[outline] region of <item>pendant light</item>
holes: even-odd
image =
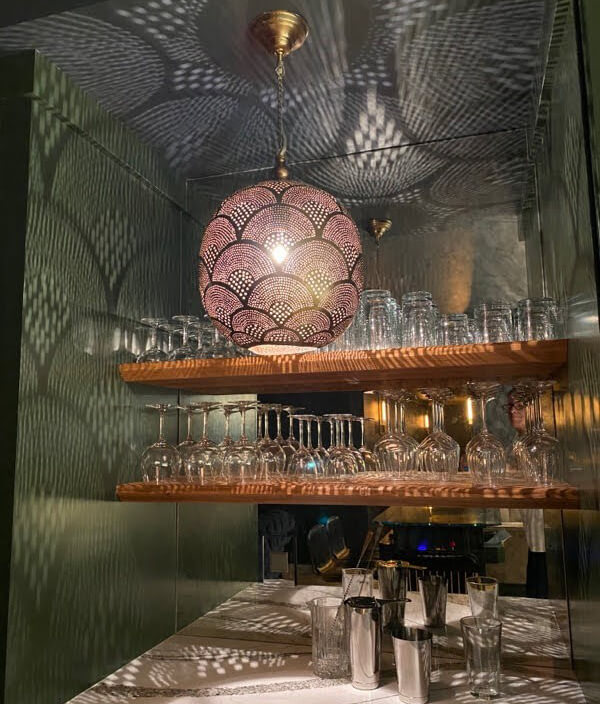
[[[329,344],[345,331],[357,310],[362,284],[362,251],[359,232],[354,222],[334,197],[325,191],[289,178],[286,163],[286,141],[283,126],[283,103],[284,57],[302,45],[309,31],[305,20],[297,14],[285,11],[273,11],[259,15],[250,25],[250,33],[276,58],[278,135],[279,143],[274,178],[240,190],[223,201],[204,232],[199,255],[199,288],[205,310],[218,330],[239,346],[258,354],[273,354],[307,352]]]

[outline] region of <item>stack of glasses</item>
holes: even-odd
[[[319,415],[301,413],[302,409],[278,404],[260,404],[250,401],[223,403],[208,401],[190,404],[178,408],[187,414],[187,437],[176,447],[168,443],[164,433],[165,414],[176,407],[168,404],[151,405],[160,413],[159,440],[145,450],[141,460],[144,481],[230,482],[291,480],[296,481],[410,480],[465,481],[488,486],[497,486],[511,482],[550,485],[560,480],[562,471],[562,456],[559,441],[545,429],[541,407],[542,394],[551,388],[552,382],[533,381],[517,385],[513,392],[514,401],[525,413],[527,428],[507,451],[500,440],[487,429],[486,406],[501,388],[496,382],[477,382],[468,385],[469,393],[480,405],[481,429],[466,445],[467,471],[459,471],[460,445],[444,430],[444,404],[453,395],[449,389],[423,388],[420,394],[431,403],[430,432],[420,443],[406,431],[405,404],[415,399],[406,390],[382,392],[382,404],[386,407],[387,428],[371,450],[365,443],[365,423],[373,419],[342,413]],[[207,432],[209,415],[216,411],[223,413],[225,425],[224,437],[217,443],[210,439]],[[257,440],[250,440],[247,434],[247,415],[250,410],[257,412]],[[240,436],[235,441],[230,434],[230,419],[233,414],[241,414]],[[202,414],[203,428],[200,440],[194,440],[192,429],[193,417]],[[331,441],[326,448],[323,443],[323,424],[329,425]],[[282,414],[286,412],[289,430],[286,438],[282,432]],[[514,465],[513,475],[507,474],[507,465]]]
[[[464,313],[440,314],[431,293],[423,291],[406,292],[399,304],[388,290],[366,290],[361,295],[359,308],[352,324],[345,334],[328,347],[328,351],[335,350],[381,349],[396,347],[422,347],[438,345],[462,345],[472,343],[488,343],[562,338],[565,334],[562,311],[557,301],[551,298],[534,298],[521,300],[514,306],[502,301],[485,302],[475,306],[472,319]]]

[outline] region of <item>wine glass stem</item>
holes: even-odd
[[[432,403],[432,426],[434,432],[444,432],[444,414],[443,405],[439,401],[435,400]]]
[[[323,446],[322,445],[322,422],[319,418],[319,420],[317,420],[317,439],[318,447],[320,450]]]
[[[224,440],[226,440],[230,439],[230,413],[225,413],[224,415],[225,421],[225,425]]]
[[[282,438],[282,426],[281,411],[277,411],[276,413],[277,435],[277,439]]]
[[[158,345],[157,346],[158,336],[158,328],[155,324],[151,329],[150,338],[150,348],[152,349],[156,349]]]
[[[202,437],[205,442],[208,439],[207,434],[207,424],[209,412],[208,409],[204,409],[203,412],[203,433]]]
[[[544,432],[545,430],[543,416],[541,408],[541,401],[542,395],[540,391],[537,391],[534,397],[534,417],[535,427],[537,431]]]
[[[400,433],[404,435],[406,431],[405,411],[405,407],[403,402],[398,403],[399,415],[399,429]]]
[[[246,442],[246,408],[243,406],[240,410],[241,416],[241,428],[240,443]]]
[[[487,398],[485,394],[481,394],[479,401],[480,401],[480,405],[481,423],[482,424],[481,431],[483,434],[488,432],[486,421],[486,412]]]
[[[398,432],[399,424],[398,405],[397,401],[393,401],[394,415],[394,433],[397,434]]]
[[[182,347],[186,347],[188,344],[189,325],[188,322],[183,322],[182,325]]]
[[[313,450],[312,439],[312,422],[313,421],[309,420],[304,422],[306,422],[306,443],[309,450]]]
[[[360,422],[360,429],[361,443],[361,447],[365,447],[365,431],[364,418],[361,418],[359,422]]]
[[[186,441],[192,441],[192,411],[188,409],[187,416],[187,434]]]
[[[164,424],[166,412],[162,407],[159,411],[159,442],[165,442],[164,431]]]
[[[300,448],[304,448],[304,428],[303,421],[299,419],[299,444]]]

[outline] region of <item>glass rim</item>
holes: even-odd
[[[414,642],[423,642],[432,641],[433,635],[431,631],[422,628],[403,626],[398,626],[391,629],[390,633],[393,639]]]
[[[312,599],[306,602],[307,606],[326,607],[339,607],[343,605],[343,599],[339,597],[325,596],[320,596]]]
[[[484,576],[480,577],[468,577],[466,580],[467,584],[480,591],[491,590],[495,588],[499,584],[498,580],[492,577]]]
[[[486,629],[501,629],[502,623],[499,619],[492,617],[470,616],[465,616],[460,619],[460,623],[462,628],[477,630]]]
[[[357,575],[358,574],[372,574],[373,571],[369,568],[343,568],[342,571],[343,574]]]

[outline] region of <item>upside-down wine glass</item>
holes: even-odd
[[[501,385],[495,382],[471,382],[466,385],[470,395],[480,403],[481,429],[479,433],[470,439],[466,447],[467,464],[475,482],[481,484],[492,487],[501,484],[505,476],[506,470],[506,459],[504,447],[499,438],[489,432],[486,421],[486,406],[495,396],[501,388]]]
[[[222,453],[219,446],[208,438],[208,419],[211,412],[221,407],[220,404],[209,401],[195,403],[196,408],[203,413],[202,435],[201,439],[196,443],[189,457],[188,463],[191,480],[203,483],[210,480],[219,480],[222,476]]]
[[[167,336],[166,345],[166,358],[168,358],[175,348],[175,335],[181,333],[181,326],[173,323],[169,323],[168,321],[164,321],[159,328],[163,331],[166,332]]]
[[[405,404],[414,397],[407,390],[400,390],[396,392],[384,392],[387,403],[387,423],[388,429],[385,435],[379,440],[374,449],[380,460],[383,470],[393,478],[408,478],[417,468],[417,450],[419,443],[410,435],[406,431]]]
[[[191,481],[192,477],[189,463],[189,459],[195,447],[196,443],[192,435],[192,430],[193,416],[197,411],[197,404],[191,403],[184,406],[177,406],[177,409],[185,412],[187,419],[187,430],[185,439],[177,445],[177,449],[180,455],[182,464],[181,469],[187,481]]]
[[[182,338],[181,345],[172,351],[169,356],[170,361],[194,358],[196,352],[190,343],[189,332],[190,325],[197,323],[199,319],[195,316],[187,315],[177,315],[171,318],[181,324]]]
[[[452,392],[445,388],[438,389],[431,388],[419,389],[423,395],[431,401],[432,407],[432,427],[430,432],[427,436],[419,445],[417,451],[418,470],[424,472],[430,478],[445,481],[456,478],[460,457],[460,445],[444,431],[444,402],[452,396]]]
[[[260,404],[257,410],[258,417],[262,419],[262,435],[257,443],[257,448],[260,454],[259,478],[263,481],[267,481],[274,478],[281,478],[285,468],[286,459],[286,455],[283,449],[277,440],[272,440],[270,436],[269,427],[269,414],[273,407],[269,404]]]
[[[149,339],[149,347],[142,352],[136,359],[137,363],[148,362],[156,362],[165,361],[167,358],[167,354],[162,350],[158,344],[158,330],[166,321],[160,318],[154,318],[146,317],[141,319],[142,323],[150,328]]]
[[[360,445],[357,451],[361,454],[365,467],[365,476],[378,476],[381,472],[381,467],[379,459],[376,454],[367,447],[365,443],[365,421],[374,422],[372,418],[359,417],[356,419],[359,423],[360,427]]]
[[[562,478],[562,453],[559,441],[546,430],[541,405],[543,393],[553,388],[553,381],[535,381],[530,384],[533,395],[533,407],[534,419],[532,431],[523,440],[523,456],[528,475],[537,483],[548,487]]]
[[[171,404],[160,404],[146,404],[146,408],[159,411],[159,440],[145,449],[141,458],[141,468],[143,481],[157,484],[163,481],[176,480],[179,476],[181,464],[181,458],[177,448],[167,442],[164,433],[164,422],[166,413],[176,407]]]
[[[227,451],[235,443],[230,433],[230,419],[232,414],[238,412],[238,407],[236,403],[230,402],[221,404],[221,406],[224,416],[224,423],[225,425],[223,438],[217,447],[221,454],[221,460],[223,460]],[[224,478],[228,479],[228,478],[223,471]]]
[[[529,469],[526,464],[526,460],[524,452],[524,440],[531,432],[533,428],[533,397],[531,391],[527,386],[527,381],[523,381],[516,384],[511,391],[513,402],[505,407],[508,412],[512,413],[512,408],[515,407],[524,413],[525,426],[525,430],[522,434],[517,434],[511,445],[509,456],[512,461],[508,463],[512,465],[513,475],[521,479],[526,480],[531,479],[528,473]]]
[[[322,424],[324,420],[322,416],[315,416],[315,420],[317,428],[317,445],[315,449],[322,461],[325,475],[328,474],[329,452],[323,445],[322,440]]]
[[[256,478],[259,467],[260,459],[260,453],[252,442],[248,440],[246,433],[246,415],[247,411],[255,407],[255,402],[249,401],[238,401],[236,405],[241,415],[241,425],[240,436],[237,442],[230,446],[226,452],[223,460],[224,474],[235,482],[239,482],[243,483]]]
[[[288,416],[288,437],[280,443],[286,457],[285,473],[289,471],[291,458],[297,449],[299,449],[299,444],[294,435],[294,422],[295,414],[303,409],[299,407],[295,407],[290,405],[282,406],[282,410],[286,412]]]
[[[290,466],[290,475],[294,478],[298,480],[314,481],[320,479],[324,476],[324,470],[320,456],[313,448],[310,433],[310,426],[306,425],[313,420],[314,416],[306,415],[297,415],[296,418],[299,423],[299,447],[291,457]]]
[[[356,462],[357,472],[364,475],[366,471],[366,465],[362,453],[357,448],[354,442],[353,426],[354,422],[358,420],[356,417],[351,414],[342,414],[342,422],[346,424],[347,430],[348,444],[347,446],[349,451],[353,456]]]

